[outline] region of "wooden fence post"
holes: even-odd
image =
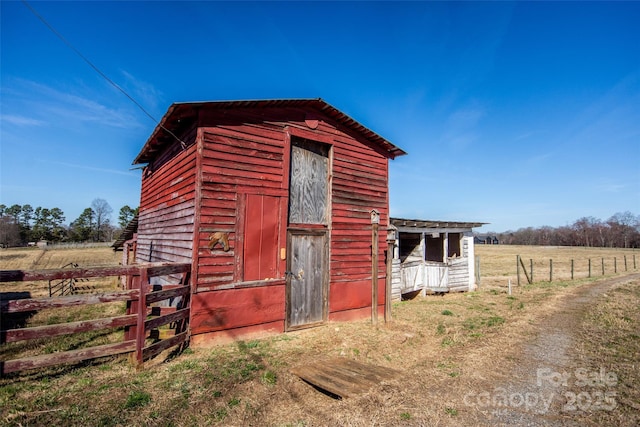
[[[391,322],[392,309],[391,311],[392,285],[393,264],[395,240],[395,230],[391,229],[387,229],[387,249],[386,270],[385,293],[385,306],[384,317],[385,323]]]
[[[617,257],[614,257],[614,273],[617,273]]]
[[[625,254],[624,257],[624,263],[625,271],[628,271],[627,266],[627,258]]]
[[[518,254],[517,259],[519,263],[518,265],[522,267],[522,271],[524,272],[525,277],[527,280],[528,284],[532,284],[533,282],[532,278],[527,271],[523,261],[521,257]],[[519,278],[519,271],[520,271],[518,266],[518,280]]]
[[[517,285],[520,286],[520,264],[521,262],[520,255],[517,255],[516,261],[517,269]]]
[[[550,262],[549,267],[549,282],[552,282],[553,280],[553,260],[551,259],[548,261]]]
[[[575,260],[571,259],[571,280],[574,280],[574,261]]]
[[[634,253],[633,256],[633,265],[634,271],[637,267],[636,266],[636,258]]]
[[[530,278],[529,276],[530,283],[533,283],[534,279],[533,268],[533,259],[530,259]]]
[[[589,257],[588,262],[588,278],[591,278],[592,271],[591,260]]]
[[[127,290],[136,289],[140,289],[140,277],[139,273],[127,275]],[[137,330],[137,326],[132,326],[125,327],[124,338],[125,341],[130,341],[136,339]],[[139,303],[139,299],[127,301],[126,313],[127,315],[136,314],[138,311]]]
[[[146,303],[146,297],[148,281],[148,270],[144,267],[140,273],[138,306],[136,332],[136,346],[135,357],[136,367],[139,369],[143,367],[143,351],[146,337],[145,322],[147,316]]]
[[[372,302],[371,304],[372,310],[371,314],[372,316],[371,320],[373,324],[377,324],[378,316],[377,310],[378,296],[378,237],[379,213],[375,209],[371,211],[372,237]]]
[[[602,270],[602,274],[604,277],[605,273],[605,268],[604,257],[601,258]]]

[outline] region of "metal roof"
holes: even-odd
[[[138,215],[137,212],[122,232],[119,238],[113,243],[111,247],[116,251],[122,249],[124,242],[132,239],[135,233],[137,233],[138,225]]]
[[[427,220],[418,220],[398,218],[390,218],[390,224],[398,228],[408,229],[407,228],[419,230],[420,229],[443,229],[447,228],[451,229],[472,228],[479,227],[489,223],[475,222],[463,222],[449,221]]]
[[[317,111],[334,120],[338,123],[360,134],[365,138],[382,148],[392,158],[407,154],[406,152],[326,102],[320,98],[312,99],[286,99],[231,101],[213,101],[174,103],[169,108],[135,159],[133,164],[147,163],[154,158],[154,154],[161,150],[167,145],[176,140],[167,130],[175,133],[185,126],[185,122],[191,123],[197,119],[197,111],[202,108],[227,110],[232,109],[255,108],[293,107],[312,109]]]

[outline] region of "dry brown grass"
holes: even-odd
[[[76,248],[72,249],[60,248],[49,249],[29,248],[22,248],[0,249],[0,264],[2,270],[39,270],[60,268],[70,263],[74,263],[82,267],[115,266],[119,264],[121,253],[117,253],[108,247],[99,247],[95,248]],[[48,296],[48,282],[37,281],[35,282],[20,282],[0,283],[0,292],[29,292],[32,298]],[[117,278],[93,278],[85,284],[97,290],[113,290],[117,283]]]
[[[640,287],[637,282],[628,284],[612,289],[600,297],[585,316],[584,321],[579,330],[580,340],[575,350],[577,363],[589,372],[600,372],[613,373],[616,379],[609,384],[583,387],[574,387],[570,390],[576,397],[583,393],[583,398],[580,402],[585,408],[596,403],[594,392],[609,393],[615,403],[615,410],[596,410],[578,411],[578,418],[581,425],[600,426],[604,425],[633,426],[640,426],[640,366],[638,358],[640,354]]]
[[[175,358],[153,360],[144,371],[137,372],[123,359],[23,373],[0,380],[0,422],[9,425],[144,425],[367,426],[422,425],[460,426],[493,425],[482,411],[465,404],[463,397],[470,390],[480,390],[507,380],[515,367],[523,361],[521,348],[538,333],[541,320],[552,317],[575,293],[592,285],[593,281],[581,280],[572,282],[542,283],[516,288],[510,297],[501,286],[482,286],[478,292],[420,298],[393,304],[393,323],[373,327],[369,321],[329,324],[322,327],[207,349],[191,349]],[[363,396],[351,399],[335,400],[319,392],[290,373],[291,367],[337,356],[347,357],[364,363],[389,367],[399,371],[397,378],[379,385]],[[609,329],[585,337],[597,346],[618,323],[606,323],[627,316],[630,320],[626,326],[636,333],[640,328],[640,320],[637,316],[640,300],[638,292],[617,295],[615,306],[601,304],[596,319]],[[486,251],[480,251],[487,272],[499,276],[501,268]],[[629,373],[628,400],[637,402],[637,371]],[[627,417],[640,412],[629,405],[625,412],[615,412],[610,416]],[[500,247],[492,247],[505,259],[512,260],[515,268],[515,256]],[[614,352],[593,363],[616,363]],[[638,280],[625,287],[638,290]]]
[[[640,270],[640,250],[634,249],[542,246],[496,245],[475,245],[475,254],[480,257],[481,286],[496,287],[507,287],[510,278],[514,286],[517,282],[516,256],[520,255],[528,271],[530,267],[530,260],[533,259],[534,281],[549,281],[550,275],[550,260],[553,260],[553,281],[565,281],[571,279],[571,260],[574,260],[574,279],[589,278],[589,259],[591,259],[591,278],[597,278],[602,277],[602,262],[604,258],[605,272],[605,277],[614,274],[616,269],[618,274]],[[521,284],[526,284],[526,279],[521,272]]]

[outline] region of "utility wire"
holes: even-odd
[[[138,102],[122,88],[112,80],[77,49],[60,33],[50,24],[25,0],[21,0],[24,5],[46,26],[65,44],[90,66],[95,71],[109,83],[127,97],[131,101],[146,115],[158,125],[162,129],[179,141],[184,150],[186,147],[186,143],[177,136],[171,131],[165,127],[153,116]]]

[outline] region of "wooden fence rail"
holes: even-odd
[[[129,266],[26,271],[20,270],[0,271],[0,282],[70,280],[92,277],[126,276],[127,289],[123,290],[96,294],[72,295],[47,298],[12,299],[0,299],[0,316],[5,317],[14,313],[31,313],[53,308],[64,308],[123,301],[128,305],[126,315],[41,326],[27,327],[4,326],[0,333],[0,342],[3,346],[20,341],[54,337],[107,329],[124,328],[123,342],[114,343],[49,354],[0,361],[0,375],[7,373],[68,363],[75,363],[90,359],[133,352],[133,361],[139,367],[143,366],[144,361],[171,347],[186,343],[189,337],[188,321],[190,316],[189,301],[191,293],[190,278],[191,264],[142,264]],[[159,276],[179,277],[179,284],[161,285],[150,285],[150,279]],[[161,339],[157,328],[173,323],[175,335]],[[149,305],[167,300],[180,302],[174,307],[153,307]],[[154,338],[155,342],[147,345],[148,338]]]

